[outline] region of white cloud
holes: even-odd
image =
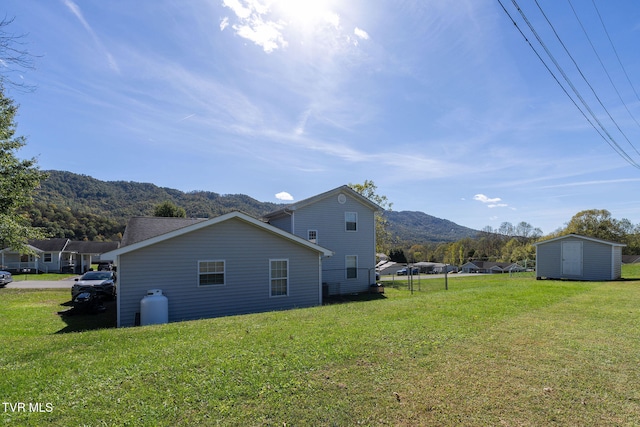
[[[269,11],[268,7],[255,1],[248,1],[245,7],[239,0],[224,0],[223,5],[229,8],[234,12],[238,19],[239,23],[232,26],[238,35],[253,42],[262,48],[267,54],[279,48],[286,47],[288,43],[285,41],[281,31],[283,26],[281,23],[270,20],[263,19],[263,16]],[[225,24],[228,25],[228,19]]]
[[[490,208],[502,207],[506,207],[509,205],[502,203],[500,204],[492,204],[486,205]]]
[[[354,32],[355,35],[361,39],[367,40],[370,38],[368,33],[358,27],[355,27]]]
[[[279,200],[286,201],[290,201],[294,200],[293,196],[287,192],[283,192],[285,191],[275,194],[275,197]]]
[[[494,204],[494,206],[488,206],[491,207],[495,207],[496,203],[501,201],[503,199],[499,198],[490,198],[483,194],[476,194],[473,199],[477,201],[479,201],[483,203],[487,203]]]
[[[224,17],[221,21],[220,26],[220,30],[222,31],[229,25],[229,21],[228,17]]]

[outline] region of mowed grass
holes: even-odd
[[[150,426],[205,425],[408,425],[499,425],[512,426],[569,425],[640,426],[640,270],[624,268],[624,276],[635,280],[590,283],[584,282],[538,281],[529,276],[487,275],[449,278],[449,291],[436,279],[412,294],[404,289],[387,289],[384,297],[305,309],[123,329],[108,328],[77,332],[57,312],[67,308],[68,290],[0,290],[0,308],[2,351],[0,355],[0,398],[5,402],[42,403],[44,412],[15,411],[0,405],[0,422],[5,425],[146,425]],[[95,315],[92,328],[108,313]]]

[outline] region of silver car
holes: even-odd
[[[3,287],[13,281],[12,275],[10,272],[4,271],[0,271],[0,287]]]
[[[112,299],[116,296],[116,288],[115,284],[116,280],[116,276],[114,272],[110,271],[89,271],[80,277],[72,287],[71,291],[72,301],[86,288],[91,287],[95,290],[97,295],[103,298]]]

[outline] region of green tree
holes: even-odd
[[[392,203],[388,201],[387,197],[376,192],[377,188],[373,181],[365,180],[364,184],[355,184],[349,183],[348,186],[360,194],[372,201],[385,210],[391,210],[392,207]],[[375,215],[376,237],[376,251],[380,253],[384,253],[390,248],[392,241],[392,236],[388,229],[388,221],[382,212],[377,212]]]
[[[609,211],[604,209],[593,209],[582,211],[573,216],[562,234],[568,234],[573,233],[601,239],[619,242],[625,240],[626,236],[625,229],[626,222],[614,219]]]
[[[185,209],[177,206],[168,200],[156,206],[154,210],[154,216],[159,217],[173,217],[184,218],[186,217],[186,213]]]
[[[41,182],[47,175],[39,170],[35,158],[24,160],[18,159],[16,152],[26,144],[26,138],[22,136],[16,136],[16,128],[15,117],[17,113],[17,108],[12,99],[5,95],[4,88],[0,83],[0,246],[4,248],[8,247],[21,252],[27,252],[27,244],[29,239],[45,238],[42,230],[31,226],[29,216],[20,212],[32,203],[34,192]]]

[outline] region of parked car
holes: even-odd
[[[396,270],[396,275],[408,275],[409,269],[407,268],[403,268],[397,271]],[[414,268],[411,269],[411,275],[416,275],[419,273],[419,269],[414,267]]]
[[[0,271],[0,287],[3,287],[13,281],[11,273],[6,271]]]
[[[90,287],[94,288],[98,296],[102,298],[113,299],[116,294],[116,288],[115,284],[117,279],[115,273],[111,271],[91,271],[87,272],[79,278],[75,279],[76,283],[72,287],[71,291],[72,301],[81,293],[86,291]]]
[[[98,263],[97,268],[98,271],[112,271],[113,269],[113,265],[111,261],[102,261]]]

